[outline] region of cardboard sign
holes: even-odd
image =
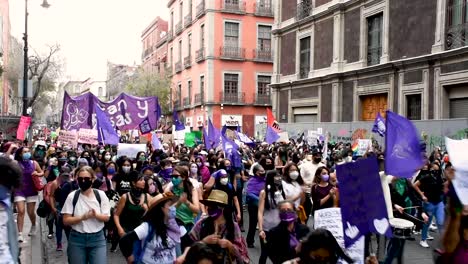
[[[372,140],[370,139],[358,139],[358,145],[357,156],[363,156],[368,150],[371,151],[372,151]]]
[[[83,129],[83,128],[78,131],[78,143],[89,144],[93,145],[97,145],[98,143],[98,137],[97,130],[89,129]]]
[[[163,134],[162,137],[162,143],[169,143],[173,142],[174,136],[173,138],[173,134]]]
[[[463,205],[468,206],[468,156],[466,155],[466,151],[468,148],[468,139],[458,140],[453,140],[446,137],[445,139],[448,152],[450,156],[450,160],[455,168],[455,177],[452,181],[453,186],[458,197]]]
[[[289,142],[289,137],[288,132],[284,131],[285,132],[281,132],[277,134],[280,136],[278,140],[276,141],[278,142],[282,142],[289,143],[290,141]]]
[[[314,229],[322,228],[327,230],[331,232],[341,247],[344,248],[344,242],[342,221],[341,210],[340,208],[328,208],[315,211],[314,218]],[[345,250],[347,254],[359,264],[364,264],[364,236],[361,236],[357,241]],[[347,263],[344,261],[340,260],[339,263]]]
[[[61,147],[65,145],[69,146],[76,149],[78,141],[77,140],[77,135],[76,131],[70,131],[60,130],[57,142],[58,146]]]
[[[320,134],[317,131],[313,130],[308,130],[307,135],[307,143],[311,146],[316,146],[317,144],[317,140]]]
[[[146,152],[146,144],[132,144],[120,143],[118,144],[117,157],[126,156],[131,159],[135,159],[137,154],[141,151]]]

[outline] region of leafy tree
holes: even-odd
[[[165,114],[169,113],[170,109],[170,93],[171,79],[167,76],[162,76],[159,74],[146,71],[142,68],[140,68],[135,76],[130,80],[125,89],[126,92],[136,96],[145,97],[153,96],[157,96],[163,113]]]

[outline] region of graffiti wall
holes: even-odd
[[[288,131],[290,138],[298,138],[304,131],[307,135],[307,130],[316,130],[321,128],[323,132],[329,134],[331,137],[330,141],[341,142],[352,142],[359,138],[372,138],[377,141],[380,145],[384,145],[384,139],[377,134],[372,133],[373,122],[356,121],[358,122],[326,123],[281,123],[280,126],[283,131]],[[455,139],[468,139],[468,119],[451,119],[447,120],[435,120],[413,121],[421,136],[425,140],[427,147],[427,151],[430,151],[437,146],[445,148],[445,143],[444,139],[446,136]],[[260,126],[262,127],[256,128],[260,131],[265,131],[265,125]]]

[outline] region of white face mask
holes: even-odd
[[[130,172],[131,166],[124,166],[123,165],[122,170],[124,173],[129,173]]]
[[[222,185],[227,185],[228,181],[228,178],[222,178],[221,177],[220,182]]]
[[[352,161],[352,156],[348,156],[347,158],[346,156],[346,162],[348,162],[348,163]]]
[[[289,175],[292,180],[296,180],[298,178],[299,174],[297,171],[290,172],[290,175]]]
[[[198,172],[198,168],[191,168],[191,172],[192,174],[196,174]]]
[[[105,155],[105,160],[110,160],[111,159],[111,155]]]

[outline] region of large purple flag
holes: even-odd
[[[184,130],[185,128],[184,124],[179,120],[178,115],[176,110],[174,110],[173,113],[173,121],[175,126],[175,130],[178,131]]]
[[[385,170],[386,174],[404,178],[411,178],[419,168],[424,165],[424,159],[417,130],[413,123],[404,117],[401,116],[390,111],[386,111],[386,134],[385,141],[386,145],[385,150]]]
[[[337,166],[337,176],[340,183],[340,197],[339,201],[342,214],[343,230],[345,246],[348,247],[358,240],[362,236],[372,232],[391,237],[392,233],[388,219],[388,215],[387,211],[380,178],[378,164],[376,157],[370,157],[370,158],[359,160],[358,161]]]
[[[374,123],[372,130],[372,132],[377,133],[382,137],[384,137],[386,130],[385,121],[380,114],[380,112],[378,112],[376,117]]]
[[[114,129],[109,119],[106,115],[104,111],[99,108],[96,104],[95,108],[97,123],[98,138],[98,142],[111,145],[118,145],[119,141],[119,137],[117,133]]]
[[[240,168],[242,164],[242,162],[240,156],[238,152],[238,145],[233,141],[226,136],[225,133],[221,133],[222,135],[223,150],[225,155],[225,158],[230,160],[235,168]],[[225,129],[223,126],[223,131],[225,131]]]
[[[240,132],[236,131],[237,136],[239,140],[250,147],[255,147],[256,144],[246,135]]]
[[[268,144],[272,144],[277,141],[280,137],[275,131],[272,127],[268,126],[267,125],[266,138],[267,139],[265,139]]]
[[[221,134],[219,130],[215,128],[213,124],[209,118],[208,121],[208,131],[207,129],[208,135],[205,134],[205,144],[207,148],[208,149],[212,149],[216,148],[219,144],[220,142],[220,138]]]
[[[158,97],[136,97],[122,93],[115,99],[109,102],[102,102],[97,97],[90,93],[86,93],[75,97],[71,97],[65,91],[64,98],[63,109],[61,123],[61,129],[69,131],[78,130],[81,128],[91,129],[95,128],[96,124],[95,115],[95,106],[99,105],[109,120],[113,127],[116,127],[120,130],[130,130],[135,128],[144,120],[148,118],[152,127],[156,127],[157,120],[156,113],[158,102]]]

